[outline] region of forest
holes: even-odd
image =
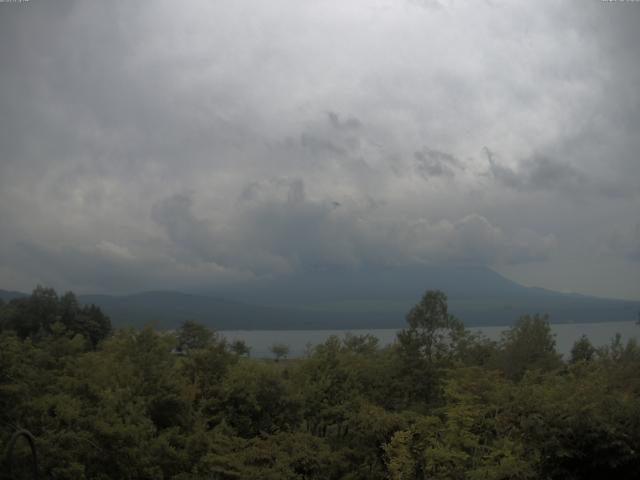
[[[547,316],[534,314],[520,318],[495,342],[471,332],[448,311],[446,294],[429,290],[406,315],[406,325],[391,346],[379,346],[376,337],[345,334],[309,349],[303,358],[252,359],[250,349],[243,342],[228,343],[222,336],[187,318],[176,332],[160,331],[150,326],[140,329],[115,329],[99,307],[80,305],[74,293],[59,295],[50,288],[37,287],[30,296],[0,303],[0,478],[31,478],[32,454],[24,438],[10,442],[16,430],[27,429],[34,437],[40,479],[283,479],[403,480],[414,479],[640,479],[640,348],[633,339],[624,344],[617,335],[608,346],[595,348],[585,336],[576,342],[568,359],[558,354]]]

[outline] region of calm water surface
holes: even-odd
[[[271,357],[270,347],[275,343],[287,345],[290,349],[290,357],[298,357],[304,355],[307,348],[324,342],[329,336],[334,335],[341,337],[348,332],[357,335],[370,334],[376,336],[379,340],[381,345],[388,345],[395,340],[397,329],[360,329],[358,330],[286,330],[282,331],[262,330],[240,331],[226,331],[220,332],[229,340],[244,340],[251,348],[251,357]],[[624,342],[632,338],[640,339],[640,327],[634,322],[605,322],[601,323],[569,324],[552,324],[551,328],[556,337],[556,347],[558,351],[566,356],[570,351],[575,341],[582,335],[586,335],[595,346],[601,346],[609,343],[616,333],[620,333]],[[473,331],[479,331],[489,338],[495,340],[499,339],[501,333],[508,327],[500,326],[469,328]]]

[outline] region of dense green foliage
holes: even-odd
[[[185,322],[177,332],[158,332],[151,328],[110,331],[108,319],[95,307],[79,307],[72,293],[58,297],[52,290],[37,288],[31,297],[0,304],[0,447],[4,450],[12,433],[19,427],[30,429],[37,441],[41,471],[47,478],[66,479],[395,479],[640,479],[640,348],[633,342],[623,345],[618,337],[608,347],[595,349],[585,337],[577,342],[567,363],[557,354],[546,316],[523,317],[497,343],[469,333],[460,321],[448,314],[446,295],[429,291],[407,315],[408,326],[393,345],[381,349],[374,336],[331,337],[303,358],[275,361],[250,358],[246,344],[227,344],[223,338],[193,322]],[[16,450],[17,462],[26,462],[27,451]]]

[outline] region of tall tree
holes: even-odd
[[[582,335],[574,344],[571,350],[571,355],[570,362],[575,363],[581,361],[591,361],[594,357],[596,353],[596,348],[592,344],[586,335]]]
[[[447,295],[441,291],[430,291],[426,291],[419,303],[410,310],[406,318],[409,327],[398,334],[398,338],[402,347],[429,361],[433,361],[450,355],[455,349],[457,341],[464,332],[464,327],[462,323],[448,312]]]
[[[290,351],[290,349],[287,345],[278,343],[276,344],[275,344],[270,347],[270,351],[274,354],[276,362],[278,362],[280,359],[285,358],[289,355]]]
[[[515,325],[503,333],[502,340],[502,367],[509,378],[516,380],[520,379],[528,369],[538,369],[544,371],[549,371],[562,366],[561,355],[555,350],[555,336],[552,334],[547,315],[542,316],[537,314],[533,316],[526,315],[520,318]]]
[[[430,402],[434,400],[438,390],[437,386],[441,376],[442,368],[450,363],[458,349],[457,345],[465,333],[463,323],[448,313],[447,296],[443,292],[437,290],[425,292],[419,303],[412,308],[407,315],[406,319],[409,327],[398,333],[399,363],[397,367],[397,378],[403,385],[398,385],[398,391],[404,392],[405,402],[411,403],[418,402]]]
[[[210,345],[214,338],[214,333],[210,329],[203,325],[194,321],[188,320],[183,322],[178,330],[177,341],[177,348],[181,351],[187,353],[191,350],[203,349]]]
[[[239,356],[249,356],[251,349],[244,340],[238,339],[230,343],[230,348],[232,352]]]

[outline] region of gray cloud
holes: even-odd
[[[485,217],[474,214],[452,221],[401,220],[394,218],[380,218],[377,205],[344,198],[337,201],[328,198],[312,199],[307,197],[303,179],[274,178],[250,183],[241,193],[231,212],[227,210],[228,222],[224,228],[218,228],[213,221],[193,218],[191,197],[176,195],[163,200],[153,207],[152,216],[157,223],[163,226],[169,239],[175,247],[196,255],[198,259],[226,267],[241,267],[258,274],[309,269],[325,265],[345,265],[356,266],[372,264],[386,265],[451,261],[487,264],[498,262],[519,263],[546,259],[556,246],[553,235],[544,236],[526,229],[507,232],[492,225]]]
[[[362,126],[361,122],[355,117],[350,117],[345,120],[341,120],[339,114],[335,112],[330,111],[328,114],[329,120],[332,126],[336,129],[342,131],[357,130]]]
[[[167,248],[158,248],[160,245],[148,245],[146,251],[139,250],[134,253],[125,247],[104,241],[97,244],[79,247],[69,246],[58,248],[35,243],[23,243],[13,250],[11,259],[4,259],[3,264],[21,272],[24,277],[15,277],[17,282],[22,278],[28,279],[32,288],[37,283],[86,292],[109,292],[122,293],[139,291],[141,285],[148,289],[167,289],[167,278],[171,279],[172,288],[196,289],[205,286],[212,287],[237,282],[246,281],[255,277],[251,273],[225,268],[212,262],[196,262],[182,261]]]
[[[134,290],[214,285],[259,275],[278,275],[323,264],[358,265],[445,261],[481,263],[517,272],[517,279],[587,293],[639,298],[636,276],[618,265],[634,257],[636,237],[618,226],[635,225],[640,208],[639,161],[640,63],[637,58],[639,9],[632,4],[532,2],[300,2],[281,0],[267,6],[241,0],[177,4],[162,0],[147,2],[32,2],[2,5],[0,20],[0,217],[0,287],[27,289],[40,280],[80,290]],[[621,274],[584,283],[608,266]]]
[[[210,235],[209,230],[205,222],[194,217],[191,210],[192,202],[191,197],[184,195],[177,194],[153,205],[151,212],[151,218],[164,228],[172,242],[193,253],[203,260],[210,260],[213,255],[210,250],[209,239]]]
[[[455,175],[455,170],[464,169],[462,162],[452,155],[448,153],[432,149],[426,147],[421,150],[414,153],[416,169],[419,175],[426,179],[433,177],[446,177],[453,178]]]
[[[489,163],[489,173],[500,184],[511,189],[525,191],[551,191],[561,195],[596,197],[601,196],[608,197],[631,198],[640,196],[640,187],[634,184],[627,179],[615,180],[603,176],[599,178],[591,177],[570,163],[564,162],[544,156],[537,155],[521,161],[516,169],[503,165],[493,152],[485,146],[483,150]]]
[[[620,255],[629,260],[635,262],[640,262],[640,222],[634,225],[616,228],[611,234],[608,239],[607,245],[609,253]]]
[[[561,162],[542,156],[536,156],[525,160],[520,163],[518,170],[502,165],[496,158],[494,153],[485,146],[484,151],[487,157],[491,174],[500,183],[510,188],[528,190],[551,190],[561,192],[574,192],[587,185],[589,181],[585,175],[571,164]]]

